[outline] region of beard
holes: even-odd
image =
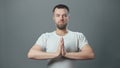
[[[62,30],[66,29],[67,25],[67,23],[63,24],[56,24],[57,28],[61,30]]]

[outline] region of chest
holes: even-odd
[[[77,39],[77,38],[73,36],[71,37],[64,37],[64,47],[67,52],[74,52],[78,50]],[[52,36],[47,39],[46,50],[48,52],[55,52],[58,48],[60,41],[60,37],[56,37]]]

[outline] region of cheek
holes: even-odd
[[[69,21],[69,19],[67,18],[63,19],[66,21]]]
[[[56,17],[55,20],[57,23],[59,20],[59,18]]]

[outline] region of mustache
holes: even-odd
[[[62,21],[64,21],[64,19],[59,20]]]

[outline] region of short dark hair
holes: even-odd
[[[60,4],[56,5],[53,9],[53,14],[56,8],[61,9],[59,8],[67,9],[68,13],[69,11],[69,7],[63,4]]]

